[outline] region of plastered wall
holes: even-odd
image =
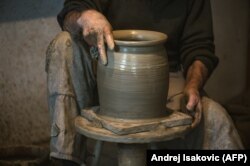
[[[56,21],[56,14],[62,6],[63,0],[27,0],[23,1],[13,0],[1,0],[0,3],[0,66],[0,146],[18,144],[35,144],[49,140],[49,114],[47,109],[46,86],[46,76],[44,68],[45,64],[45,52],[48,44],[55,34],[60,31]],[[245,82],[247,47],[247,31],[249,6],[249,0],[212,0],[212,4],[214,16],[214,23],[216,50],[221,62],[206,86],[206,89],[211,96],[219,101],[224,102],[241,93],[245,86]]]
[[[245,90],[246,84],[246,66],[247,62],[248,46],[248,36],[249,24],[250,0],[211,0],[212,6],[214,26],[215,41],[216,49],[216,55],[220,58],[220,62],[217,68],[208,82],[206,89],[210,96],[220,102],[225,103],[234,97],[240,94]]]
[[[38,144],[49,141],[49,115],[47,107],[46,88],[45,59],[45,54],[46,48],[54,35],[60,31],[56,21],[55,15],[60,9],[63,2],[56,0],[27,0],[23,1],[11,0],[1,0],[0,5],[0,9],[1,13],[0,18],[0,98],[0,146],[20,144]]]

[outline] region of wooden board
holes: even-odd
[[[157,129],[160,125],[165,127],[166,128],[170,128],[178,126],[189,125],[191,125],[192,121],[192,117],[183,113],[179,112],[172,112],[169,116],[161,117],[163,118],[145,119],[119,119],[108,117],[102,116],[98,114],[99,107],[92,107],[92,108],[81,110],[81,115],[91,122],[95,126],[97,127],[106,129],[116,134],[123,135],[142,132],[151,131]]]
[[[125,135],[119,135],[112,132],[104,128],[101,128],[97,127],[86,119],[84,117],[78,116],[75,120],[75,124],[77,132],[90,138],[97,140],[112,142],[119,143],[143,143],[158,142],[171,140],[177,138],[183,137],[187,132],[191,130],[191,129],[190,125],[186,125],[175,127],[169,128],[163,127],[165,126],[160,125],[154,130],[150,131],[131,134]]]

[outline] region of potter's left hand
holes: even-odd
[[[186,112],[190,114],[194,117],[194,121],[193,122],[192,127],[195,127],[200,121],[201,117],[202,105],[200,101],[200,95],[199,90],[201,90],[207,79],[208,74],[208,71],[205,65],[199,60],[195,60],[189,68],[188,68],[186,80],[186,84],[184,89],[184,93],[186,101]]]
[[[191,87],[190,88],[188,84],[185,88],[184,92],[186,103],[185,107],[186,113],[187,113],[193,117],[193,122],[191,126],[192,128],[198,125],[201,119],[202,111],[202,105],[200,101],[200,95],[198,89]]]
[[[198,103],[199,103],[200,99],[200,95],[198,89],[191,87],[190,87],[187,85],[184,90],[184,94],[187,100],[186,109],[191,111],[194,110]]]
[[[186,101],[186,109],[189,110],[194,110],[200,100],[200,89],[202,89],[203,85],[204,85],[207,78],[207,69],[203,63],[201,61],[197,60],[192,63],[192,64],[188,69],[185,87],[184,88],[184,94],[187,100]]]

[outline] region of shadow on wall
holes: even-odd
[[[56,16],[62,7],[64,0],[26,0],[22,1],[14,0],[1,0],[0,3],[0,9],[1,13],[0,18],[0,23],[6,22],[10,22],[24,20],[28,20],[32,19],[48,17],[52,16]]]

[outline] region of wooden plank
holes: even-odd
[[[170,128],[165,128],[165,127],[161,125],[156,129],[151,131],[145,132],[136,133],[125,135],[118,135],[104,128],[99,128],[95,126],[90,122],[86,119],[80,116],[78,116],[75,120],[75,124],[77,132],[90,138],[97,140],[112,142],[119,143],[145,143],[158,142],[171,140],[177,138],[183,137],[186,133],[190,131],[191,129],[190,125],[179,126]]]
[[[101,116],[102,115],[98,115],[98,112],[99,108],[97,107],[92,107],[94,108],[85,109],[81,111],[81,115],[93,123],[93,125],[97,127],[102,128],[102,127],[116,134],[123,135],[142,132],[154,130],[160,125],[161,125],[167,128],[186,125],[191,125],[192,121],[191,117],[183,113],[179,112],[174,112],[168,116],[161,118],[133,120],[129,119],[119,119]]]

